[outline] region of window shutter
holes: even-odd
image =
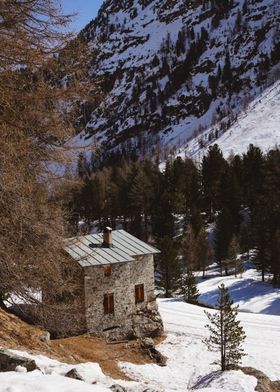
[[[135,304],[144,302],[144,284],[140,284],[135,286]]]

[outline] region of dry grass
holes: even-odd
[[[0,344],[2,347],[27,351],[33,354],[42,354],[54,359],[73,364],[89,362],[98,362],[105,374],[114,378],[129,380],[128,376],[121,371],[118,366],[118,361],[129,362],[136,364],[143,364],[152,363],[152,360],[140,349],[137,341],[131,341],[127,343],[109,344],[103,339],[91,336],[87,334],[80,336],[62,339],[53,340],[48,344],[39,339],[47,333],[38,327],[32,326],[22,321],[15,316],[7,313],[0,310]],[[159,338],[155,343],[159,343],[164,338]]]

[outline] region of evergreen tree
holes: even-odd
[[[196,252],[198,263],[198,269],[203,271],[203,278],[205,278],[205,273],[209,259],[210,255],[210,251],[209,244],[206,232],[204,226],[202,226],[196,238]]]
[[[222,81],[226,86],[230,88],[232,84],[232,79],[233,77],[232,73],[230,57],[229,52],[227,52],[225,58],[225,63],[222,75]]]
[[[253,247],[253,243],[252,232],[251,223],[250,221],[245,223],[245,222],[241,225],[240,234],[240,247],[241,253],[247,253],[247,258],[249,259],[250,254],[249,253],[250,249],[254,248]]]
[[[223,155],[217,144],[209,148],[207,156],[203,158],[201,171],[204,201],[205,207],[209,216],[213,219],[213,213],[221,208],[221,182],[227,167],[227,163],[223,156]]]
[[[183,259],[183,264],[185,268],[185,270],[192,270],[196,268],[197,264],[196,243],[196,241],[194,231],[190,223],[187,227],[186,231],[183,238],[181,247],[181,251]]]
[[[188,303],[196,304],[199,296],[200,295],[198,290],[197,287],[196,279],[191,269],[188,269],[187,274],[182,276],[179,281],[179,288],[180,286],[179,294],[183,295],[184,301]]]
[[[210,332],[210,337],[205,340],[206,345],[210,351],[220,351],[220,358],[219,363],[222,371],[228,370],[238,365],[245,354],[241,345],[244,341],[246,337],[243,328],[237,318],[238,311],[237,313],[238,306],[233,307],[233,302],[230,298],[227,288],[222,284],[219,288],[219,294],[217,306],[218,306],[218,312],[214,314],[207,312],[205,312],[210,322],[206,327]]]
[[[247,153],[243,155],[243,171],[244,195],[244,199],[245,204],[249,207],[251,212],[254,210],[256,203],[258,199],[257,195],[261,195],[262,191],[264,179],[264,167],[265,161],[261,150],[251,144],[248,149]]]
[[[158,246],[162,253],[159,256],[159,261],[157,270],[158,274],[158,278],[157,283],[160,288],[164,290],[164,294],[166,298],[171,297],[173,291],[177,289],[178,284],[178,280],[180,276],[181,272],[180,264],[178,259],[177,250],[177,245],[172,238],[165,236],[159,241]]]
[[[228,258],[228,253],[230,242],[232,238],[233,234],[233,226],[230,213],[228,209],[222,210],[217,219],[216,225],[215,238],[215,245],[214,243],[215,251],[215,257],[222,271],[223,267],[225,268],[225,274],[228,275],[228,266],[225,262]]]

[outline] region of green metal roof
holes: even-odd
[[[94,234],[68,239],[66,241],[65,249],[67,253],[83,267],[128,262],[134,261],[136,256],[144,256],[144,255],[160,253],[159,250],[135,237],[124,230],[116,230],[112,232],[112,243],[111,247],[107,247],[103,246],[103,234]]]

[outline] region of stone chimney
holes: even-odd
[[[112,245],[112,228],[108,227],[106,227],[103,232],[103,246],[106,247],[111,247]]]

